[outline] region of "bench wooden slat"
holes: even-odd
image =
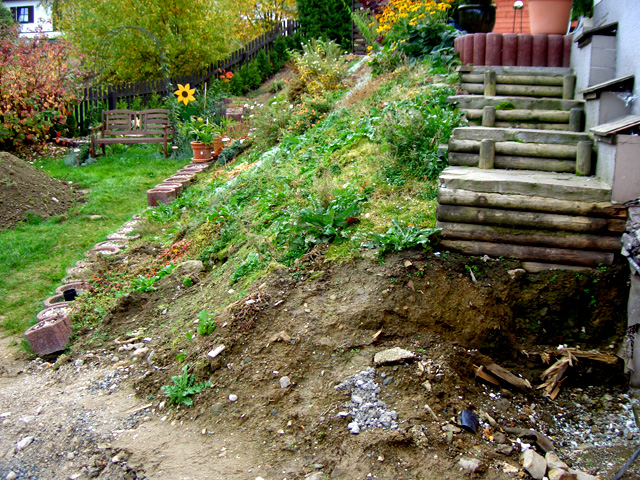
[[[167,144],[169,140],[173,138],[174,131],[169,118],[169,111],[164,109],[153,109],[137,111],[120,109],[102,112],[102,124],[100,128],[101,137],[96,136],[92,131],[91,139],[92,147],[95,155],[97,146],[102,145],[105,154],[105,145],[110,144],[164,143],[165,158],[168,154]]]

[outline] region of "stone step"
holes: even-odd
[[[546,131],[542,131],[535,129],[526,129],[483,127],[458,127],[453,130],[452,138],[463,140],[473,140],[478,141],[489,139],[499,142],[530,143],[541,144],[570,145],[576,145],[580,142],[585,141],[591,141],[589,134],[576,132]]]
[[[447,98],[448,102],[457,104],[460,109],[481,109],[485,106],[491,106],[496,107],[496,111],[501,110],[501,106],[511,107],[516,109],[531,110],[570,110],[573,108],[584,108],[584,101],[560,99],[536,98],[529,96],[488,96],[466,95],[455,95]]]
[[[610,186],[594,177],[577,176],[569,173],[562,173],[521,170],[481,169],[472,167],[450,166],[444,170],[438,180],[440,187],[490,193],[529,195],[554,199],[587,202],[611,202],[611,191]]]
[[[564,110],[551,110],[511,109],[507,109],[503,110],[495,109],[495,115],[496,121],[523,121],[560,123],[569,123],[571,112]],[[483,114],[483,109],[466,109],[464,113],[469,120],[481,119]]]

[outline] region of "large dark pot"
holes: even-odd
[[[494,27],[496,19],[496,5],[488,5],[470,4],[468,5],[460,5],[458,8],[458,15],[460,27],[469,33],[490,33]]]

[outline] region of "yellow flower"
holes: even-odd
[[[195,93],[195,89],[191,89],[189,84],[184,85],[178,84],[178,90],[173,93],[178,97],[178,102],[183,102],[186,106],[189,101],[195,101],[195,97],[192,95]]]

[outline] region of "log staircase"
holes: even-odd
[[[611,186],[594,177],[593,139],[583,131],[584,115],[583,102],[574,100],[575,77],[570,69],[559,68],[507,67],[463,67],[461,87],[470,94],[451,96],[449,101],[458,105],[473,126],[456,128],[448,144],[449,167],[441,173],[436,218],[443,238],[441,245],[445,248],[467,254],[512,257],[523,261],[531,269],[610,265],[620,248],[620,237],[625,228],[626,207],[611,203]]]

